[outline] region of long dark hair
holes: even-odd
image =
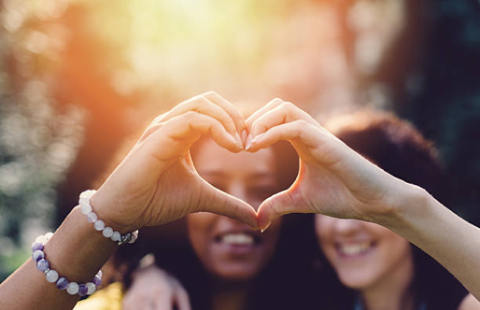
[[[331,122],[329,127],[330,131],[354,150],[371,160],[387,172],[405,181],[419,186],[425,189],[439,201],[444,201],[448,198],[446,194],[445,177],[436,150],[413,126],[389,113],[368,111],[362,111],[353,115],[336,119]],[[428,309],[457,309],[461,301],[468,294],[463,287],[451,274],[432,258],[412,244],[414,267],[414,277],[408,292],[414,299],[415,308],[419,307],[421,303],[425,303]],[[323,279],[330,283],[326,289],[332,292],[330,302],[338,309],[352,309],[355,292],[342,286],[332,267],[323,269]],[[323,266],[330,266],[325,258],[320,255]]]

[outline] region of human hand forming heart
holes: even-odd
[[[406,183],[388,174],[355,152],[321,126],[310,115],[291,104],[276,98],[245,121],[235,107],[217,94],[210,92],[186,101],[154,120],[130,153],[93,197],[92,203],[100,215],[121,230],[130,231],[146,226],[160,225],[180,218],[190,213],[205,211],[225,215],[243,222],[254,228],[258,227],[264,229],[276,218],[286,213],[319,213],[344,218],[355,218],[377,222],[382,216],[389,214],[404,193],[397,189],[408,190]],[[245,130],[249,132],[245,148],[249,152],[255,152],[283,140],[291,142],[300,157],[300,169],[297,179],[290,188],[269,198],[263,202],[257,212],[245,202],[215,188],[199,176],[192,163],[189,152],[190,147],[204,134],[209,134],[218,145],[233,152],[238,152],[244,149],[240,136]]]
[[[208,134],[220,146],[233,152],[238,152],[243,149],[243,144],[238,133],[243,131],[245,127],[244,120],[234,106],[215,93],[209,92],[181,103],[168,112],[156,118],[151,124],[131,151],[92,198],[92,204],[99,216],[122,232],[133,231],[142,227],[160,225],[180,218],[190,213],[204,211],[225,215],[243,222],[252,227],[257,228],[257,220],[255,210],[243,201],[214,188],[199,176],[192,163],[189,152],[190,146],[204,134]]]
[[[247,129],[250,133],[246,143],[246,150],[252,152],[268,147],[280,140],[286,140],[292,143],[300,158],[300,170],[296,180],[290,188],[267,199],[260,206],[257,213],[259,228],[266,229],[274,219],[289,213],[316,213],[341,218],[352,218],[385,224],[389,222],[407,196],[419,188],[389,174],[354,151],[324,128],[308,114],[290,103],[275,99],[246,120]]]

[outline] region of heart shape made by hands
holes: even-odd
[[[235,153],[221,147],[208,137],[204,137],[196,143],[190,150],[194,165],[200,177],[215,188],[244,201],[258,210],[259,205],[266,199],[287,189],[292,185],[298,175],[299,163],[298,155],[289,142],[279,141],[269,148],[257,150],[253,153],[243,151]]]

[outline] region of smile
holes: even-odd
[[[359,257],[364,255],[371,251],[374,248],[375,244],[374,242],[360,242],[362,243],[345,244],[337,243],[335,247],[336,247],[337,252],[343,257],[350,258]]]
[[[224,243],[228,245],[245,246],[250,246],[254,244],[255,240],[253,236],[251,235],[246,234],[242,233],[234,233],[230,234],[226,234],[220,237],[220,242]]]
[[[246,231],[240,231],[230,231],[219,234],[214,238],[215,243],[219,245],[223,245],[223,246],[240,248],[241,247],[250,248],[262,244],[261,239],[263,239],[254,232]]]

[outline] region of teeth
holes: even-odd
[[[252,245],[254,242],[254,238],[250,235],[245,234],[241,233],[238,233],[234,234],[227,234],[222,237],[221,241],[224,243],[234,245]]]
[[[340,252],[347,255],[354,255],[361,254],[367,251],[371,246],[372,245],[368,242],[364,242],[364,243],[351,244],[347,245],[341,245],[340,248]]]

